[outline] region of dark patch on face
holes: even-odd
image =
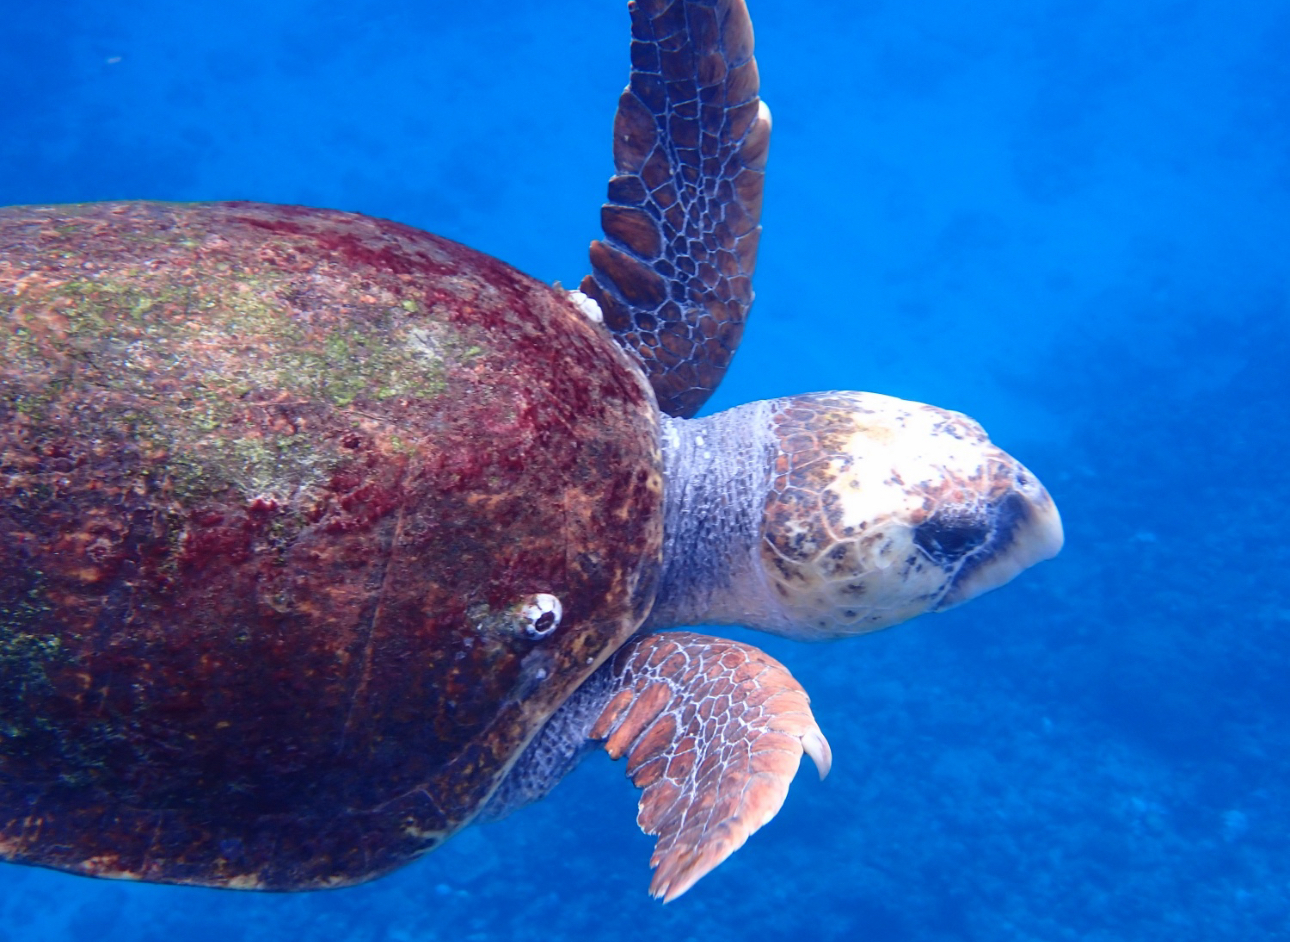
[[[951,565],[981,547],[990,537],[991,529],[988,519],[980,515],[956,513],[937,513],[914,529],[914,542],[925,555],[942,566]]]
[[[989,560],[994,559],[1013,542],[1017,530],[1029,516],[1029,510],[1025,498],[1015,491],[1010,491],[997,503],[990,507],[984,520],[988,541],[983,541],[984,551],[979,547],[965,559],[954,580],[955,584],[959,584]]]

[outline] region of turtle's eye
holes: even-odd
[[[936,514],[914,529],[914,543],[930,558],[940,564],[956,562],[985,543],[989,536],[989,527],[983,519],[974,515],[947,515]]]

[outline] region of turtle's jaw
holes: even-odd
[[[1052,498],[1038,480],[1021,466],[1017,464],[1011,488],[986,509],[982,523],[989,536],[976,551],[963,557],[944,594],[932,610],[945,611],[1006,583],[1031,566],[1056,556],[1064,544],[1064,533],[1060,515]],[[935,539],[936,523],[931,519],[916,529],[916,538]]]

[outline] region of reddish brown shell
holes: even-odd
[[[92,874],[217,885],[293,889],[346,884],[379,875],[434,847],[475,813],[512,758],[549,713],[640,624],[652,600],[661,546],[661,472],[653,395],[610,338],[555,291],[482,254],[405,226],[344,213],[248,204],[124,203],[0,210],[0,806],[0,852],[5,858]],[[564,618],[545,639],[527,632],[517,609],[538,592],[558,597]]]

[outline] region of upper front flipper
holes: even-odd
[[[591,243],[592,274],[583,279],[581,290],[599,303],[607,325],[621,345],[642,364],[665,414],[692,417],[719,384],[738,345],[753,297],[751,284],[759,238],[764,169],[770,133],[770,112],[759,99],[752,29],[744,0],[634,0],[629,5],[632,21],[632,71],[628,88],[622,93],[614,125],[615,174],[601,216],[606,239]]]

